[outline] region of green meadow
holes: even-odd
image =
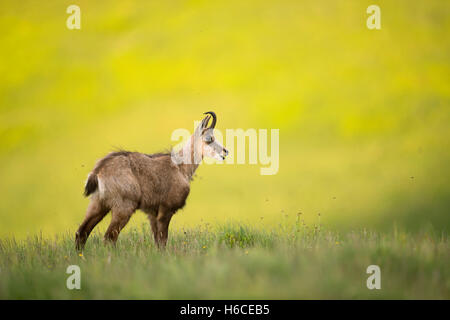
[[[450,298],[448,241],[450,201],[450,40],[450,1],[375,1],[381,8],[381,30],[368,30],[366,9],[374,1],[98,1],[76,0],[81,10],[81,30],[68,30],[66,9],[74,1],[4,1],[0,5],[0,298],[414,298]],[[167,251],[155,250],[144,214],[137,212],[125,229],[116,248],[104,247],[101,239],[110,219],[109,215],[98,225],[81,258],[74,250],[73,235],[82,220],[89,200],[82,196],[85,179],[97,160],[111,151],[120,148],[147,153],[164,151],[181,142],[170,140],[174,130],[184,128],[192,132],[197,121],[209,110],[217,112],[217,129],[279,129],[279,171],[273,175],[260,175],[261,164],[202,164],[197,171],[186,206],[172,220]],[[66,266],[79,263],[83,273],[83,290],[74,292],[65,289]],[[382,290],[367,290],[365,269],[371,264],[379,264],[382,271]],[[231,245],[226,232],[246,238],[238,245]],[[297,231],[299,215],[305,232]]]
[[[5,299],[450,299],[450,243],[447,237],[430,230],[413,235],[396,229],[384,234],[362,230],[342,234],[324,229],[319,225],[306,226],[300,219],[296,224],[286,224],[270,229],[255,226],[228,224],[218,226],[200,225],[195,228],[178,230],[172,233],[165,252],[157,249],[147,227],[131,228],[121,236],[116,247],[105,246],[99,234],[89,240],[86,250],[80,255],[73,250],[73,240],[71,235],[63,234],[51,239],[39,235],[22,241],[0,240],[1,269],[0,298]],[[381,278],[381,289],[368,290],[366,282],[371,274],[366,272],[367,267],[374,264],[380,266]],[[77,265],[80,269],[80,289],[69,290],[65,284],[74,271],[67,272],[68,265]]]

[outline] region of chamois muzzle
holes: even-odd
[[[226,160],[225,159],[229,152],[227,149],[223,148],[222,155],[221,153],[222,160]]]

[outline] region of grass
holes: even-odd
[[[396,230],[384,234],[362,230],[342,234],[329,230],[322,230],[320,225],[308,226],[300,221],[296,225],[281,224],[272,230],[235,224],[211,226],[207,224],[194,228],[172,231],[165,252],[156,248],[146,225],[140,230],[132,228],[122,234],[115,247],[104,245],[100,234],[95,234],[90,238],[83,254],[79,255],[74,249],[73,236],[68,234],[51,239],[42,236],[30,237],[25,240],[1,239],[0,244],[0,299],[244,299],[439,299],[450,299],[450,293],[450,244],[446,234],[438,234],[432,230],[411,234]],[[70,265],[78,265],[81,269],[81,290],[67,290],[66,285],[66,268]],[[366,268],[373,264],[381,267],[381,290],[369,290],[366,286]]]

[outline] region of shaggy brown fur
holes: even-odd
[[[87,180],[84,192],[85,196],[91,195],[91,200],[85,217],[76,234],[76,246],[78,250],[82,250],[92,230],[110,210],[112,214],[111,222],[105,234],[105,240],[115,243],[120,232],[127,223],[134,212],[139,209],[148,214],[155,241],[159,245],[165,246],[167,240],[169,223],[174,213],[185,205],[190,189],[190,182],[199,163],[192,161],[196,156],[201,159],[205,156],[219,156],[223,159],[229,152],[214,140],[210,128],[206,127],[211,116],[206,116],[184,148],[174,155],[183,160],[181,163],[173,161],[171,153],[147,154],[125,151],[113,152],[98,161]],[[213,124],[215,125],[215,114],[210,112],[213,116]],[[208,139],[203,138],[208,135]]]

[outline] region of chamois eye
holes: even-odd
[[[213,140],[212,136],[208,135],[204,137],[204,141],[208,143],[211,143]]]

